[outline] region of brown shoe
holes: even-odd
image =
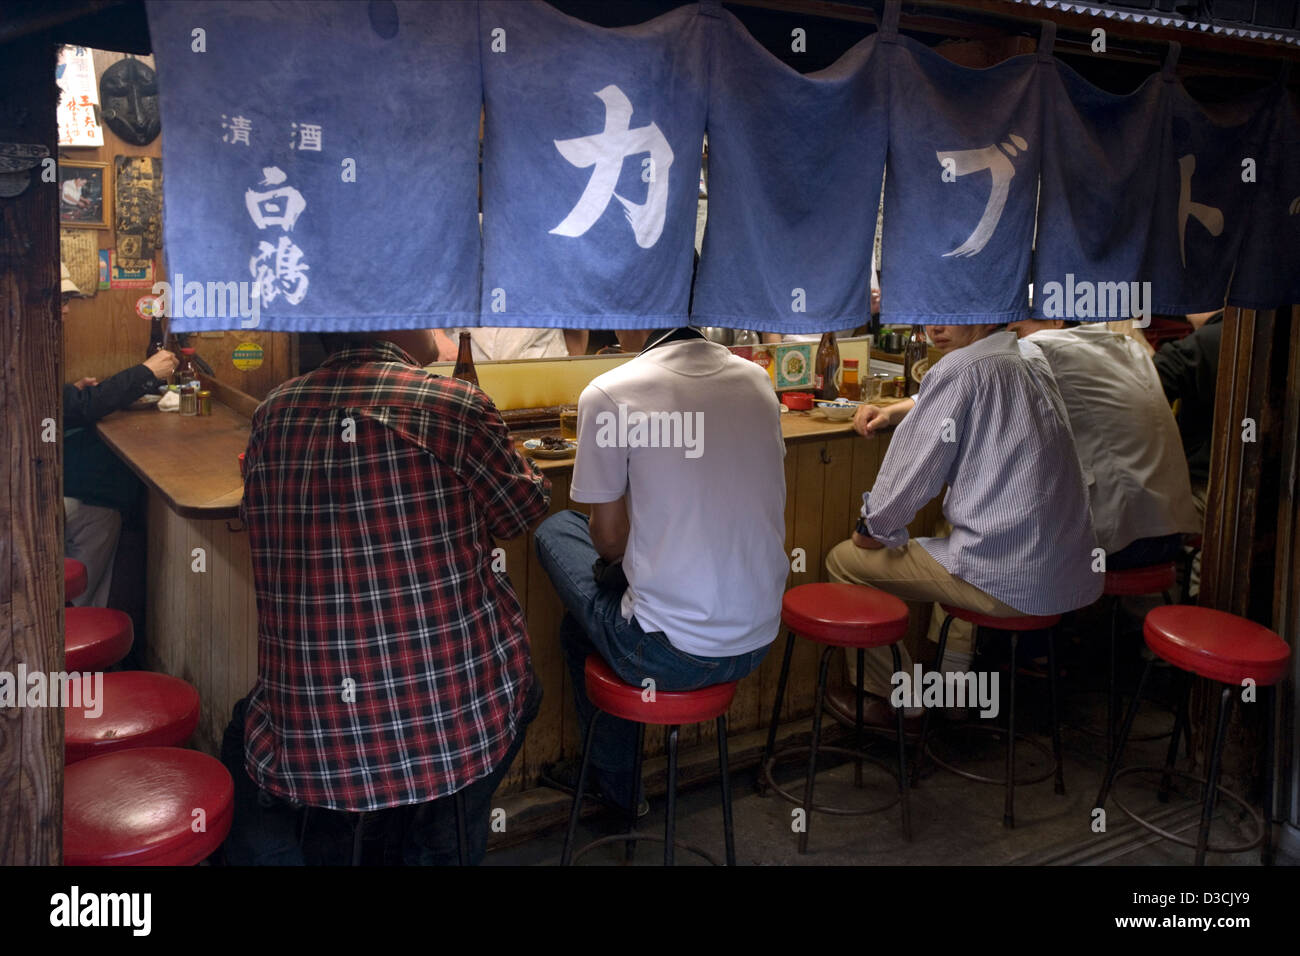
[[[885,700],[875,695],[863,692],[863,727],[892,732],[897,728],[896,709]],[[855,726],[855,688],[840,686],[828,688],[825,698],[825,708],[835,720],[848,729],[853,730]],[[904,717],[904,736],[916,736],[921,732],[922,716]]]

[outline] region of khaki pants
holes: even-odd
[[[863,549],[856,546],[851,539],[840,543],[827,555],[826,566],[831,579],[838,582],[871,585],[913,604],[937,602],[955,605],[993,616],[1017,616],[1021,613],[947,571],[913,539],[901,548]],[[888,646],[867,650],[865,655],[864,691],[888,699],[892,689],[893,659]],[[969,650],[970,628],[965,629],[965,648],[954,645],[958,621],[954,621],[948,644],[956,650]],[[856,653],[848,656],[850,685],[856,686]],[[905,647],[900,647],[903,669],[910,672],[913,662]],[[937,640],[937,631],[932,630],[932,639]]]

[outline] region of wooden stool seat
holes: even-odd
[[[199,752],[177,748],[161,747],[134,749],[92,757],[69,766],[65,773],[63,817],[64,864],[70,866],[185,866],[199,864],[222,844],[230,828],[233,815],[233,779],[220,761]]]
[[[103,675],[102,710],[98,716],[87,716],[85,706],[65,707],[65,763],[70,764],[101,754],[142,747],[172,747],[185,745],[197,727],[200,711],[200,698],[197,690],[186,681],[164,674],[142,671],[119,671]]]

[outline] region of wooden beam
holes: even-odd
[[[7,479],[0,483],[0,671],[54,672],[63,670],[63,536],[62,487],[61,342],[57,183],[42,182],[38,170],[23,194],[0,200],[0,418],[0,443],[9,457]],[[59,707],[0,708],[0,866],[60,864],[63,767],[63,713]],[[57,157],[56,124],[55,48],[49,42],[26,41],[8,45],[0,56],[0,142],[42,144]],[[51,419],[58,432],[56,441],[43,441],[44,422]]]

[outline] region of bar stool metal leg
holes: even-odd
[[[905,707],[900,706],[896,710],[896,724],[898,755],[898,781],[904,837],[906,841],[911,841],[910,807],[909,800],[908,764],[906,757],[904,724],[905,720]],[[902,669],[901,657],[898,642],[890,645],[895,673],[899,673]],[[861,687],[862,652],[859,650],[859,687]],[[860,711],[862,707],[859,703],[859,727],[861,722]],[[861,690],[859,690],[859,701],[861,698]],[[860,739],[858,743],[860,750]]]
[[[1058,687],[1059,675],[1056,659],[1056,630],[1052,628],[1047,632],[1048,650],[1049,684],[1053,753],[1055,765],[1055,794],[1065,795],[1065,788],[1063,776],[1063,751],[1060,732],[1059,705],[1060,696]]]
[[[822,716],[827,681],[830,657],[834,647],[828,645],[822,653],[813,718],[812,738],[810,745],[808,766],[803,805],[804,814],[803,827],[799,841],[799,854],[807,854],[808,844],[813,814],[813,800],[817,755],[821,732]]]
[[[1179,746],[1185,729],[1189,721],[1189,699],[1191,688],[1190,674],[1180,671],[1178,696],[1179,700],[1175,723],[1167,754],[1165,769],[1157,796],[1161,803],[1168,803],[1173,771],[1176,765]]]
[[[589,763],[595,729],[601,713],[599,710],[594,710],[584,740],[579,776],[571,810],[569,823],[562,853],[561,865],[567,866],[571,863],[576,832],[580,816],[582,800],[585,794]]]
[[[921,731],[916,755],[914,759],[911,777],[911,786],[916,788],[926,753],[926,746],[932,713],[932,708],[924,708]],[[943,660],[950,627],[953,619],[952,615],[946,615],[941,628],[934,667],[935,671],[941,673]]]
[[[1264,829],[1261,856],[1262,865],[1271,866],[1274,862],[1271,834],[1274,803],[1273,798],[1275,770],[1274,757],[1276,708],[1279,698],[1276,687],[1270,687],[1263,698],[1266,702],[1265,723],[1264,788],[1263,799],[1263,819]]]
[[[455,792],[453,799],[456,819],[458,846],[458,861],[460,866],[464,867],[469,865],[468,843],[466,814],[464,802],[463,789]]]
[[[855,761],[855,772],[854,776],[855,786],[859,788],[863,787],[863,762],[861,756],[862,752],[864,676],[865,653],[863,649],[859,648],[856,654],[856,708],[854,749],[859,755]],[[901,669],[895,651],[895,673]]]
[[[788,630],[787,639],[771,720],[769,726],[767,742],[764,754],[763,763],[764,768],[772,758],[775,752],[776,739],[781,711],[783,705],[791,664],[795,640],[794,630]],[[760,769],[756,788],[760,794],[765,794],[767,790],[765,775]]]
[[[1119,721],[1120,702],[1118,689],[1117,646],[1117,628],[1120,603],[1119,598],[1113,596],[1110,601],[1111,605],[1109,645],[1109,689],[1105,741],[1108,762],[1113,756],[1116,742],[1116,731]]]
[[[628,833],[636,832],[639,807],[643,768],[645,728],[645,724],[638,724],[636,749],[633,765],[633,788],[632,803],[628,812]],[[625,845],[625,862],[632,863],[635,853],[637,841],[633,839],[627,841]]]
[[[365,821],[367,816],[367,812],[360,812],[357,817],[356,823],[354,827],[353,842],[351,862],[351,867],[359,867],[361,864],[363,844],[363,833]]]
[[[1008,744],[1006,764],[1006,789],[1003,825],[1009,828],[1014,828],[1015,748],[1016,677],[1018,634],[1011,631],[1010,638],[1009,691],[1008,712]]]
[[[671,725],[668,729],[667,739],[668,761],[668,771],[666,808],[664,866],[672,866],[674,859],[674,837],[675,819],[679,725]]]
[[[1123,751],[1140,705],[1144,691],[1155,662],[1149,660],[1144,669],[1132,702],[1128,710],[1117,744],[1115,753],[1111,760],[1095,805],[1096,808],[1104,808],[1118,770]]]
[[[719,716],[716,720],[723,809],[726,862],[728,866],[736,866],[731,785],[729,775],[727,736],[727,723],[725,714]]]
[[[1221,755],[1232,708],[1233,690],[1229,685],[1222,691],[1218,725],[1205,784],[1202,817],[1198,832],[1195,865],[1199,867],[1204,865],[1209,839],[1210,829],[1216,801],[1221,761]]]

